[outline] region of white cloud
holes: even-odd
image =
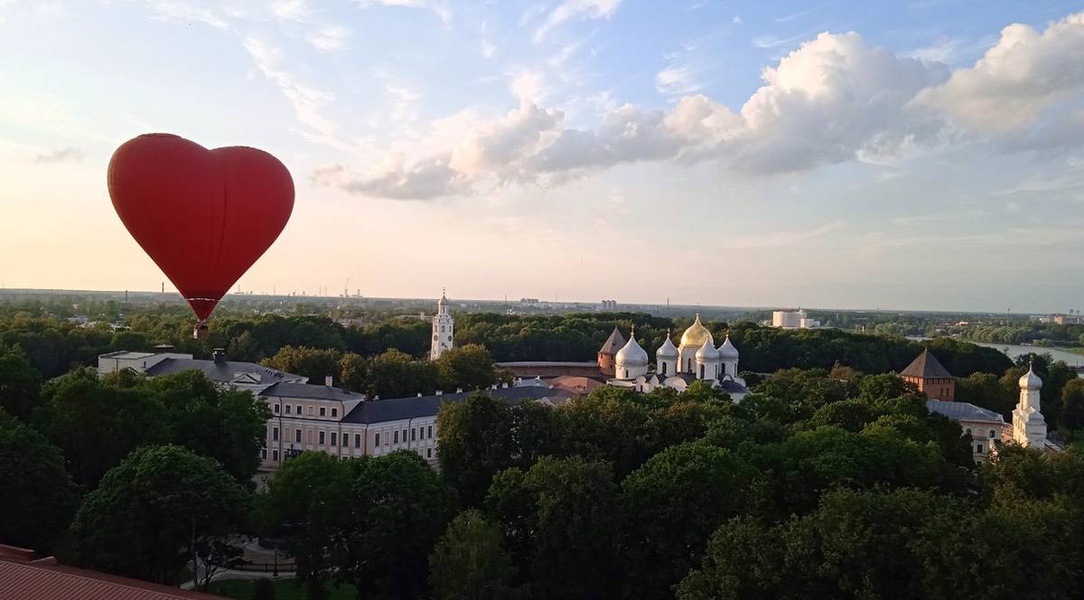
[[[669,67],[656,74],[655,81],[656,90],[665,95],[683,95],[695,92],[701,89],[701,85],[696,81],[694,70],[688,65],[679,67]]]
[[[220,11],[213,8],[179,0],[127,0],[131,3],[145,5],[155,13],[157,19],[168,22],[187,23],[197,22],[222,30],[229,29],[229,24],[225,17]]]
[[[34,159],[35,163],[51,163],[71,161],[79,161],[83,159],[83,154],[79,149],[72,147],[59,149],[51,152],[36,155]]]
[[[1084,11],[1050,24],[1042,34],[1025,24],[1013,24],[1003,29],[999,40],[973,67],[956,70],[944,85],[925,91],[917,103],[944,111],[969,128],[993,132],[1013,131],[1034,124],[1047,109],[1080,93],[1084,86],[1084,26]]]
[[[430,11],[441,20],[445,27],[450,27],[454,17],[454,12],[449,3],[442,0],[356,0],[357,4],[364,9],[374,5],[378,5],[388,7],[400,7],[421,9],[425,9]]]
[[[608,19],[615,13],[622,0],[565,0],[547,15],[546,19],[535,31],[532,38],[535,43],[541,42],[553,29],[572,18],[591,19]]]
[[[488,59],[493,57],[496,52],[497,48],[496,46],[487,40],[483,39],[481,42],[480,50],[483,57]]]
[[[985,118],[972,131],[952,126],[945,116],[957,116],[958,105],[952,103],[939,111],[934,100],[961,99],[946,92],[966,80],[966,91],[989,88],[1018,92],[1030,101],[1027,121],[1014,121],[1023,127],[1043,115],[1042,124],[988,147],[993,151],[1007,152],[1079,146],[1084,138],[1084,112],[1044,115],[1056,100],[1077,93],[1080,85],[1051,81],[1054,72],[1068,74],[1063,79],[1084,81],[1084,50],[1076,46],[1083,17],[1072,17],[1051,26],[1043,36],[1023,36],[1027,43],[1012,45],[1003,40],[974,68],[953,72],[944,64],[898,55],[885,49],[869,46],[857,33],[821,34],[783,57],[776,66],[763,70],[763,83],[736,112],[702,94],[682,96],[668,112],[617,105],[611,94],[599,94],[595,106],[605,112],[599,125],[591,128],[564,127],[564,112],[543,106],[548,93],[545,79],[539,72],[524,70],[514,73],[509,87],[521,108],[489,121],[475,115],[455,135],[416,143],[417,153],[399,153],[379,171],[360,176],[349,175],[336,184],[351,191],[399,198],[471,193],[486,185],[528,184],[551,185],[618,165],[643,161],[717,162],[723,170],[755,175],[794,172],[849,161],[891,166],[928,148],[984,135]],[[673,66],[659,73],[655,81],[661,92],[696,89],[690,74]],[[982,98],[963,97],[981,104]],[[1044,38],[1038,52],[1036,38]],[[1026,86],[1028,76],[1037,80]]]
[[[545,76],[541,71],[530,69],[517,69],[510,74],[509,91],[514,97],[520,100],[527,100],[533,102],[541,102],[548,98],[551,92],[546,82]]]
[[[300,82],[290,73],[283,68],[284,56],[277,48],[254,37],[245,37],[244,46],[263,75],[277,86],[293,107],[297,120],[302,124],[321,136],[332,136],[336,128],[335,125],[321,114],[321,108],[335,98],[332,94],[306,86]]]
[[[339,50],[345,47],[346,41],[351,36],[351,31],[346,27],[334,25],[317,28],[309,32],[306,36],[307,41],[318,50],[325,51]]]
[[[300,23],[304,23],[308,21],[311,15],[311,8],[307,0],[275,0],[270,4],[272,15],[277,19],[283,21],[291,21]]]

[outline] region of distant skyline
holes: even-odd
[[[123,228],[108,199],[104,174],[113,149],[131,137],[154,130],[179,134],[205,146],[251,145],[274,153],[291,169],[298,191],[294,216],[275,246],[239,281],[243,291],[349,290],[371,297],[453,297],[497,300],[505,297],[686,305],[1048,312],[1084,309],[1084,15],[1079,2],[938,0],[875,2],[571,0],[515,3],[420,0],[249,1],[111,0],[80,2],[0,1],[0,286],[26,288],[157,291],[164,277]]]

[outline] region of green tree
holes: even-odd
[[[1011,418],[1011,413],[1016,402],[1015,394],[999,382],[998,377],[992,374],[976,372],[964,378],[957,379],[955,386],[955,401],[966,402],[1000,413],[1003,417]]]
[[[32,366],[24,353],[18,350],[0,350],[0,407],[12,415],[24,421],[28,421],[34,408],[38,405],[41,382],[40,375]]]
[[[297,576],[304,584],[310,599],[317,600],[327,597],[327,586],[334,574],[328,543],[334,528],[339,526],[335,514],[350,492],[353,479],[349,464],[323,452],[305,452],[286,461],[270,482],[268,493],[259,498],[259,512],[264,535],[283,539],[285,551],[295,559]]]
[[[521,572],[530,575],[533,597],[558,599],[613,598],[619,595],[615,547],[617,542],[617,490],[610,467],[606,463],[575,457],[562,459],[543,457],[526,472],[513,468],[501,473],[494,481],[486,509],[505,530],[506,539]]]
[[[332,349],[307,347],[303,346],[297,347],[287,345],[281,348],[272,356],[263,360],[261,364],[278,370],[303,376],[315,383],[322,383],[326,376],[338,377],[338,365],[341,355],[339,351]]]
[[[439,382],[442,388],[448,390],[460,388],[466,390],[485,389],[497,382],[499,374],[489,353],[484,346],[477,344],[469,344],[464,346],[453,348],[442,353],[439,359],[435,361],[439,377]]]
[[[369,397],[396,398],[435,391],[438,387],[438,376],[436,367],[428,361],[420,361],[403,352],[393,349],[371,358],[368,367],[368,376],[363,390]]]
[[[102,476],[137,447],[164,442],[169,436],[165,409],[145,390],[134,386],[138,377],[129,373],[122,373],[107,379],[100,378],[94,369],[84,368],[50,381],[42,389],[43,404],[35,414],[34,423],[51,441],[63,450],[75,481],[88,488],[95,488]],[[116,385],[126,379],[128,383]]]
[[[438,449],[438,460],[443,478],[457,492],[461,505],[468,507],[480,506],[495,474],[513,464],[510,408],[504,401],[495,399],[481,393],[474,393],[463,402],[442,404],[437,415],[437,427],[440,433],[440,445]]]
[[[439,541],[429,559],[430,571],[429,579],[433,600],[512,600],[523,596],[515,584],[516,572],[503,546],[503,537],[501,528],[487,520],[481,512],[473,509],[457,515]]]
[[[198,543],[207,539],[225,535],[241,525],[247,510],[248,496],[247,491],[210,458],[199,456],[177,445],[139,448],[106,474],[98,488],[85,497],[72,526],[74,553],[79,564],[117,574],[167,584],[176,584],[181,571],[190,560],[194,562]]]
[[[757,475],[749,466],[726,450],[701,443],[688,443],[668,448],[653,457],[623,481],[621,498],[624,541],[625,597],[647,599],[672,597],[671,588],[696,564],[713,532],[726,520],[750,512],[755,498],[750,486]]]
[[[1076,379],[1066,383],[1062,391],[1061,404],[1062,402],[1062,424],[1067,430],[1075,432],[1084,428],[1084,379]]]
[[[0,477],[5,491],[0,496],[0,539],[6,543],[50,553],[71,522],[78,500],[77,489],[65,469],[62,453],[41,434],[11,417],[0,418]]]
[[[212,457],[239,481],[247,484],[256,473],[260,465],[259,452],[265,443],[267,422],[272,413],[265,402],[257,398],[249,391],[221,387],[199,371],[191,370],[175,374],[151,378],[138,382],[164,409],[169,431],[166,442],[183,446],[195,452]]]
[[[426,587],[425,576],[428,556],[452,515],[451,494],[438,475],[415,452],[400,451],[378,457],[346,461],[354,476],[349,492],[336,503],[325,504],[325,509],[334,506],[334,513],[327,518],[335,520],[327,540],[332,562],[340,580],[353,584],[361,596],[376,594],[388,598],[416,598]]]

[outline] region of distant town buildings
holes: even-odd
[[[615,312],[617,309],[617,304],[616,300],[602,300],[600,306],[600,310],[603,312]]]
[[[812,329],[821,327],[820,321],[808,318],[806,311],[800,309],[786,309],[774,311],[772,318],[772,326],[784,329]]]

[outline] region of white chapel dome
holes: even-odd
[[[618,366],[641,367],[646,367],[649,361],[647,353],[637,342],[634,335],[630,335],[630,339],[617,353],[615,357],[615,361]]]
[[[676,359],[679,355],[678,350],[671,341],[669,332],[664,342],[657,350],[656,353],[657,358],[662,359]]]
[[[1043,384],[1041,379],[1036,375],[1029,366],[1029,371],[1020,378],[1018,382],[1019,387],[1024,390],[1041,390]]]
[[[702,346],[696,351],[695,356],[696,360],[702,362],[716,362],[720,360],[720,353],[712,344],[711,340],[706,340]]]
[[[728,334],[723,344],[718,348],[721,358],[725,360],[730,359],[738,359],[740,355],[737,349],[730,340]]]

